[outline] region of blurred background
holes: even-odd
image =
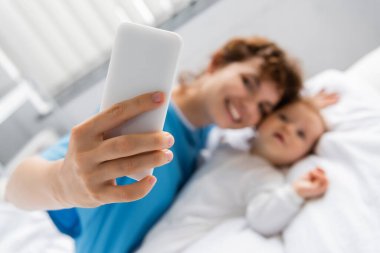
[[[53,143],[75,125],[95,113],[99,105],[115,33],[119,22],[130,21],[174,31],[180,34],[184,40],[184,46],[180,61],[180,70],[199,72],[205,67],[212,52],[233,36],[263,35],[277,42],[300,60],[306,79],[328,68],[344,70],[366,53],[380,45],[380,0],[205,0],[8,0],[0,0],[0,174],[12,168],[24,157],[40,151]]]

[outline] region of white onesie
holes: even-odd
[[[172,207],[147,235],[138,253],[159,252],[181,252],[203,237],[214,228],[230,218],[246,217],[248,223],[253,230],[265,236],[275,235],[281,232],[300,209],[303,199],[297,195],[291,186],[285,183],[284,175],[262,158],[252,155],[247,152],[233,149],[228,146],[222,146],[216,150],[213,156],[200,168],[182,191]]]

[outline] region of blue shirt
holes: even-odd
[[[157,178],[157,183],[150,193],[144,198],[135,202],[111,204],[106,205],[96,208],[74,208],[55,211],[49,211],[49,215],[60,231],[69,235],[75,238],[77,252],[132,252],[138,247],[146,233],[151,228],[170,206],[180,189],[193,173],[196,167],[196,163],[200,150],[204,147],[210,128],[210,127],[201,128],[193,130],[186,126],[172,105],[170,104],[165,123],[164,130],[171,133],[175,139],[175,143],[171,149],[175,155],[172,162],[154,170],[154,174]],[[69,136],[65,136],[58,144],[45,151],[42,155],[46,160],[56,160],[64,157],[66,153],[68,144]],[[117,179],[118,184],[128,184],[135,181],[126,177]]]

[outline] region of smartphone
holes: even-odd
[[[100,109],[104,110],[110,107],[114,104],[148,92],[160,91],[165,93],[166,100],[164,105],[152,111],[146,112],[111,130],[105,133],[105,138],[111,138],[119,135],[162,131],[171,95],[171,91],[177,74],[178,62],[180,53],[182,46],[182,38],[176,33],[143,25],[125,22],[118,27],[112,52]],[[136,180],[140,180],[154,171],[151,169],[129,177]]]

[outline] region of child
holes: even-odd
[[[328,184],[324,171],[318,168],[312,170],[291,184],[285,183],[283,173],[276,167],[287,166],[299,160],[311,152],[316,143],[326,129],[324,122],[318,110],[308,101],[304,99],[292,103],[278,110],[266,118],[259,126],[257,131],[258,135],[252,142],[249,152],[242,152],[223,145],[215,151],[215,155],[201,168],[182,192],[180,197],[169,211],[151,231],[147,236],[138,253],[153,252],[181,252],[193,243],[200,239],[215,227],[230,218],[245,216],[250,227],[264,236],[270,236],[280,233],[298,212],[302,204],[306,200],[319,197],[326,191]]]

